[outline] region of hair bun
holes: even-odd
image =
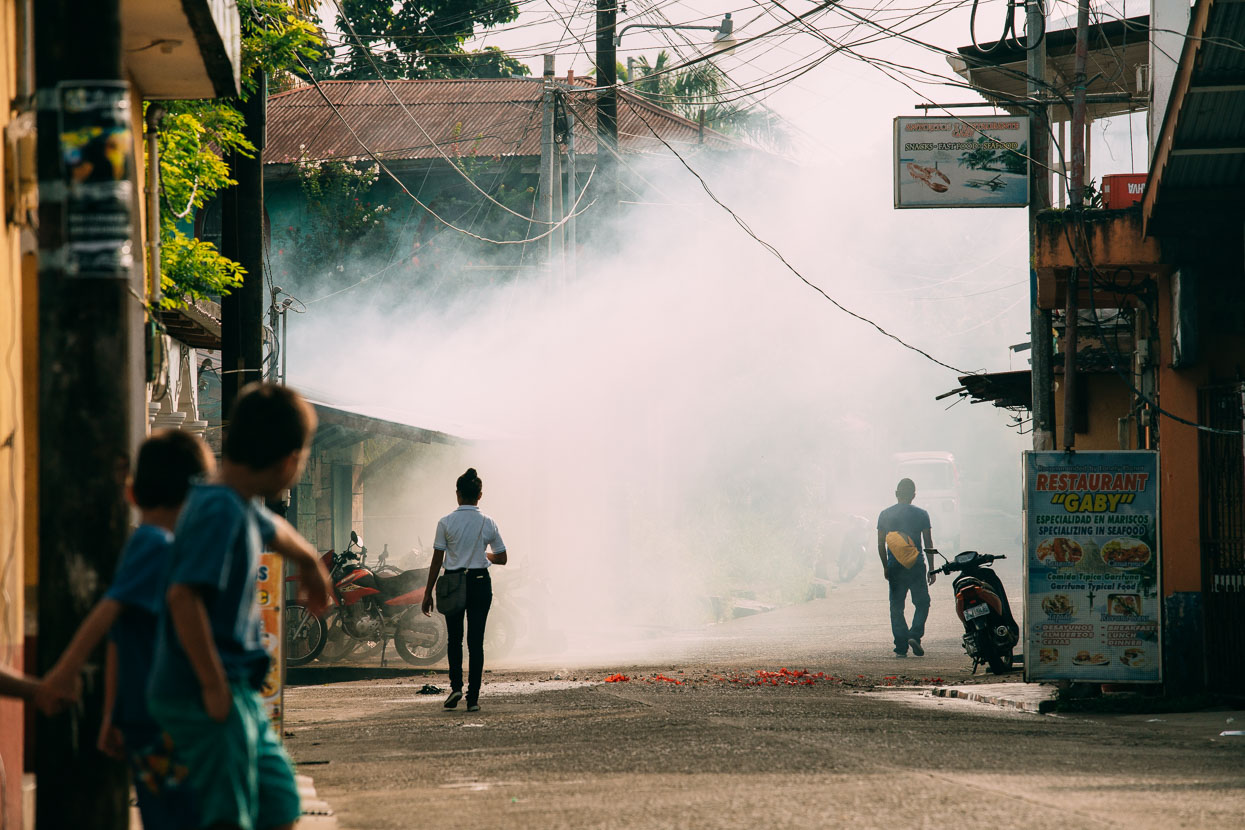
[[[470,479],[474,479],[478,478],[478,474],[475,468],[468,468],[464,476]]]

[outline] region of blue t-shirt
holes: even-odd
[[[877,529],[884,534],[895,531],[906,534],[919,549],[923,549],[922,532],[931,528],[930,515],[923,509],[907,503],[897,503],[881,511],[878,518]],[[888,566],[896,561],[888,549],[887,556]]]
[[[110,638],[116,647],[118,665],[117,692],[112,718],[114,725],[131,735],[155,732],[159,728],[147,709],[146,692],[152,668],[159,616],[164,606],[165,576],[173,535],[167,529],[145,524],[138,527],[127,541],[117,568],[115,579],[104,596],[124,606],[110,633]]]
[[[229,683],[245,683],[258,690],[268,669],[269,658],[262,645],[255,586],[261,550],[276,532],[272,514],[257,501],[246,501],[229,486],[204,484],[192,487],[175,529],[167,585],[189,585],[201,592],[214,641]],[[163,614],[160,622],[154,669],[149,691],[154,698],[198,697],[202,688],[178,637],[169,614]]]

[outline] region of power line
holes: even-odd
[[[501,245],[523,244],[540,240],[552,234],[573,216],[578,216],[582,211],[575,211],[587,192],[588,181],[584,187],[568,215],[540,234],[519,240],[495,240],[472,232],[457,226],[434,211],[411,192],[403,182],[397,177],[377,154],[369,148],[324,91],[319,81],[313,77],[300,56],[298,62],[308,74],[312,84],[325,103],[338,118],[365,152],[398,186],[402,191],[426,212],[444,225],[460,233],[486,243]],[[522,219],[528,220],[531,218],[516,214]],[[589,183],[595,171],[595,167],[589,177]],[[594,199],[585,209],[595,203]]]
[[[555,223],[524,216],[495,199],[482,188],[446,154],[396,93],[387,79],[383,75],[374,57],[358,38],[353,26],[341,6],[339,0],[333,0],[334,5],[338,10],[340,19],[347,27],[367,57],[369,63],[380,81],[409,119],[432,145],[439,155],[474,189],[491,203],[517,218],[531,221],[540,225],[560,225],[560,222]]]
[[[637,109],[636,114],[652,133],[680,162],[697,180],[711,200],[728,213],[738,226],[749,236],[777,259],[803,283],[815,291],[845,314],[870,326],[886,337],[895,341],[905,348],[940,366],[962,375],[976,374],[967,370],[963,370],[936,358],[924,350],[907,342],[870,319],[847,308],[832,297],[823,289],[811,281],[792,265],[776,247],[756,234],[744,219],[718,198],[703,177],[657,132],[643,115]]]

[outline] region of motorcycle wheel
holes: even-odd
[[[445,657],[448,644],[448,636],[443,622],[422,617],[417,620],[405,620],[399,624],[394,636],[394,645],[400,656],[407,663],[417,666],[426,666],[435,664]]]
[[[1009,648],[1005,653],[989,657],[987,660],[990,672],[994,674],[1002,674],[1010,672],[1013,667],[1013,651]]]
[[[318,657],[324,649],[328,638],[324,620],[310,613],[306,607],[296,602],[287,602],[285,608],[285,655],[286,665],[294,667],[305,665]]]

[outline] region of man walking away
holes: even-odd
[[[906,478],[899,480],[895,492],[897,503],[883,510],[878,516],[878,551],[889,587],[890,614],[895,656],[905,658],[910,647],[915,656],[924,656],[924,650],[921,644],[930,603],[929,586],[934,584],[935,574],[932,558],[927,559],[919,546],[923,540],[925,550],[933,550],[930,516],[926,511],[913,505],[916,489],[913,480]],[[906,595],[911,592],[914,611],[911,627],[907,625],[905,617]]]

